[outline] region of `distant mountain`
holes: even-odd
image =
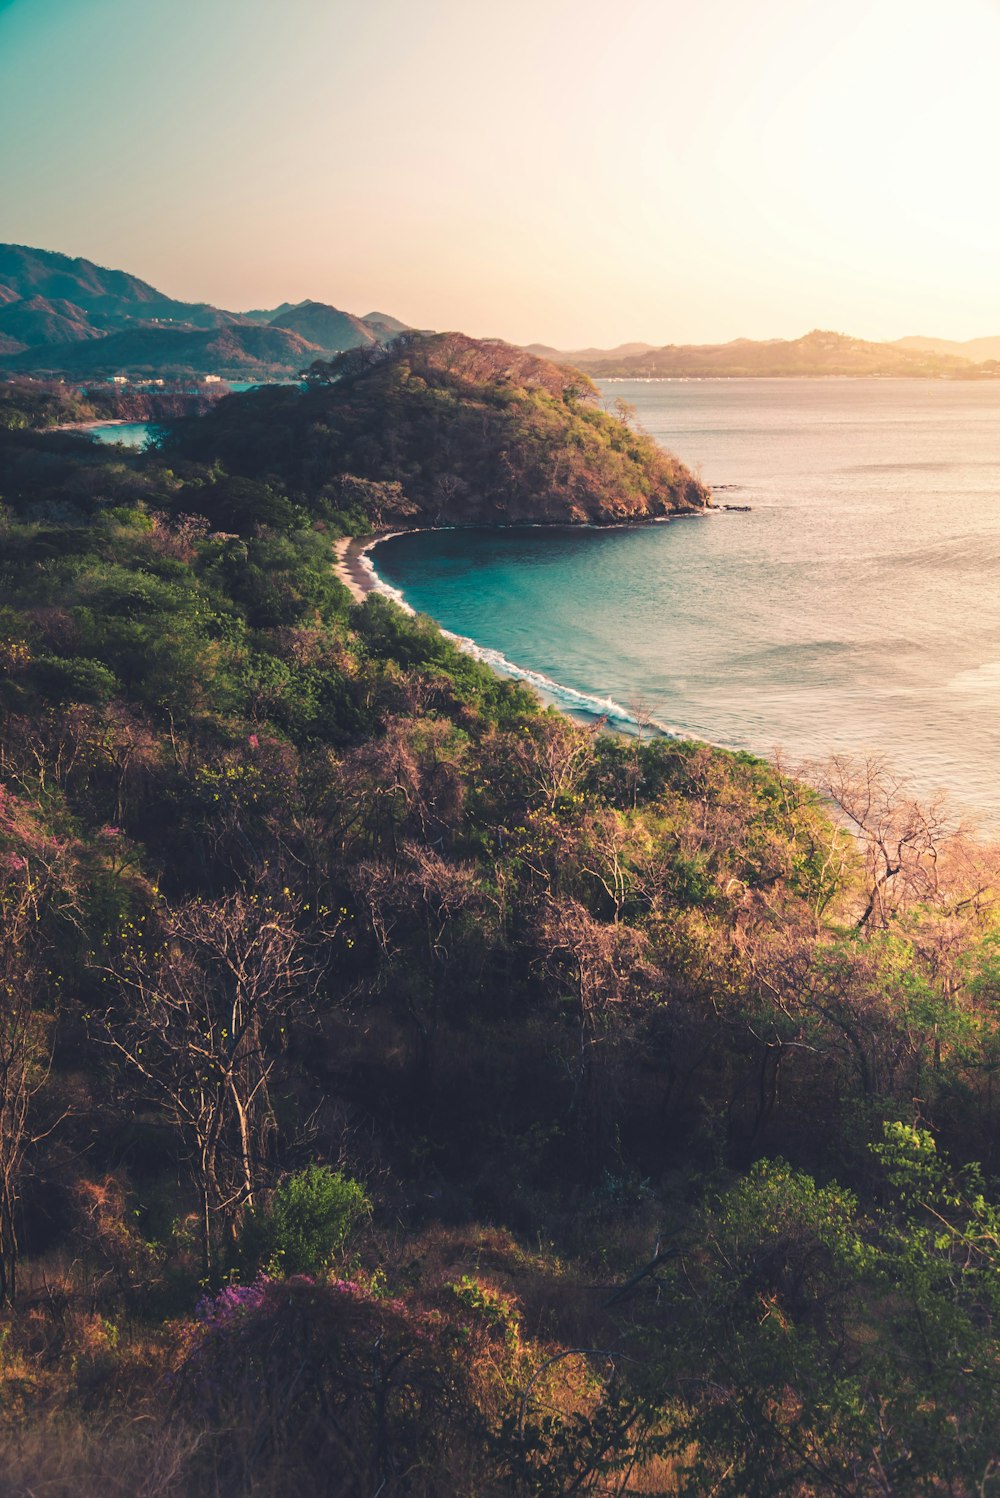
[[[342,352],[348,349],[380,341],[376,334],[361,319],[327,304],[310,300],[306,300],[273,319],[269,326],[291,331],[328,353]]]
[[[563,352],[542,344],[533,344],[526,346],[528,352],[540,357],[564,363],[568,362],[581,367],[597,362],[603,362],[618,358],[626,358],[654,351],[655,345],[639,342],[623,343],[611,349],[589,348]]]
[[[26,301],[38,296],[48,300],[65,300],[83,311],[93,326],[100,330],[107,330],[126,321],[175,324],[198,327],[216,327],[242,322],[241,316],[201,303],[191,304],[167,297],[150,285],[125,272],[103,268],[88,260],[18,245],[0,244],[0,282]]]
[[[978,367],[966,357],[891,344],[872,343],[835,332],[815,330],[798,339],[757,341],[742,339],[719,345],[670,345],[623,357],[615,349],[584,361],[588,374],[599,377],[751,377],[888,376],[975,377]],[[563,362],[579,361],[579,354],[553,355]]]
[[[388,342],[408,326],[387,314],[375,313],[365,320],[327,304],[308,300],[240,314],[203,303],[180,302],[126,272],[104,268],[88,260],[20,245],[0,244],[0,365],[12,371],[67,375],[201,373],[291,377],[315,359],[363,345]]]
[[[409,325],[387,314],[376,312],[371,312],[362,316],[361,321],[374,332],[392,337],[409,330]]]
[[[917,336],[911,336],[896,341],[894,346],[906,349],[961,357],[976,362],[991,360],[1000,360],[1000,336],[978,338],[962,342]]]
[[[0,333],[20,341],[23,347],[38,344],[55,345],[102,337],[103,333],[88,320],[87,315],[78,305],[64,299],[50,299],[37,295],[30,298],[10,301],[0,307]]]
[[[161,294],[148,284],[124,272],[104,269],[87,260],[19,245],[0,244],[0,281],[25,299],[37,296],[69,300],[88,310],[132,310],[138,305],[147,305],[165,300]]]
[[[316,343],[329,354],[374,342],[387,343],[409,328],[408,324],[388,314],[373,312],[360,317],[347,313],[328,304],[308,299],[298,303],[284,303],[272,310],[256,309],[243,314],[245,319],[252,322],[287,328]]]
[[[270,324],[273,319],[290,310],[297,304],[285,301],[273,309],[254,309],[243,313],[242,317],[246,321],[259,324]]]
[[[248,324],[208,330],[173,328],[135,328],[72,344],[29,349],[4,360],[9,369],[80,377],[107,376],[126,371],[136,374],[218,374],[235,378],[276,374],[293,375],[323,355],[324,351],[290,330]]]

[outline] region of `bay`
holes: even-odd
[[[472,640],[493,663],[548,684],[551,699],[570,709],[622,724],[646,714],[677,733],[795,760],[834,752],[885,753],[923,795],[946,786],[960,805],[1000,827],[1000,786],[996,766],[1000,735],[1000,383],[899,380],[604,381],[603,398],[630,402],[643,426],[712,484],[717,504],[750,505],[752,509],[629,529],[530,528],[425,532],[386,540],[372,557],[382,580],[447,629]]]

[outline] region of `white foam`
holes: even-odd
[[[500,674],[525,683],[569,710],[641,730],[641,725],[636,716],[612,698],[586,693],[564,685],[542,673],[517,664],[495,649],[481,645],[472,639],[441,628],[441,633],[459,649]],[[369,553],[378,542],[373,542],[360,554],[360,564],[370,578],[372,590],[389,598],[412,616],[416,613],[401,591],[385,582],[376,571]],[[680,732],[650,718],[647,725],[658,733],[681,738]],[[377,541],[390,539],[382,535]]]
[[[401,592],[384,581],[377,572],[370,558],[370,548],[365,548],[358,557],[360,567],[370,578],[371,590],[389,598],[411,616],[415,613]],[[386,536],[379,539],[388,539]]]

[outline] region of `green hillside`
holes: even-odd
[[[278,475],[287,488],[340,509],[357,501],[372,525],[431,523],[606,522],[657,517],[704,507],[708,493],[681,463],[604,412],[587,377],[498,342],[475,341],[458,334],[410,335],[385,348],[363,349],[311,367],[307,388],[264,388],[222,401],[210,418],[178,431],[165,452],[205,462],[221,462],[230,473]]]
[[[40,429],[74,393],[3,386],[0,472],[0,1492],[18,1495],[262,1498],[561,1498],[576,1493],[693,1498],[992,1498],[1000,1423],[1000,981],[997,859],[936,808],[923,809],[883,764],[834,761],[807,786],[760,759],[668,738],[626,739],[577,727],[463,653],[432,624],[374,595],[356,606],[331,570],[335,537],[367,525],[377,496],[547,519],[646,513],[704,499],[686,470],[597,408],[582,377],[511,348],[445,335],[314,370],[311,390],[226,400],[165,450],[139,454]],[[432,455],[466,490],[435,493]]]

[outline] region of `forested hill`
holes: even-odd
[[[500,342],[474,340],[459,334],[403,335],[388,347],[372,345],[311,366],[307,388],[266,387],[227,398],[207,417],[179,427],[164,449],[167,455],[223,464],[229,474],[276,476],[288,489],[358,513],[373,526],[422,523],[477,524],[532,522],[607,523],[697,511],[710,502],[707,490],[678,460],[600,406],[595,387],[585,376]]]

